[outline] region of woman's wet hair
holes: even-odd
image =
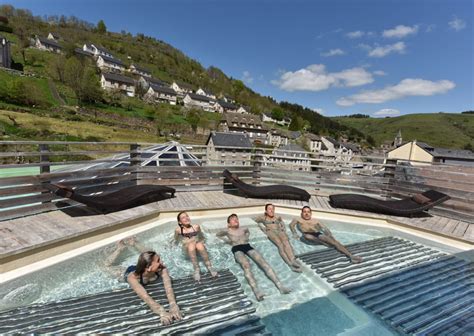
[[[178,213],[177,218],[178,225],[181,226],[180,220],[180,216],[185,213],[186,213],[186,211],[182,211]]]
[[[301,211],[304,212],[302,211],[306,208],[310,210],[310,212],[312,212],[312,208],[311,210],[310,206],[306,205],[302,207]]]
[[[238,217],[237,214],[233,213],[234,214],[229,215],[227,219],[227,223],[230,223],[231,218],[236,217]]]
[[[268,207],[271,206],[275,206],[271,203],[267,203],[266,205],[265,203],[265,211],[267,211]]]
[[[157,253],[153,251],[148,251],[146,252],[142,252],[139,256],[136,267],[135,273],[138,275],[142,275],[145,271],[151,264],[155,255],[157,255]]]

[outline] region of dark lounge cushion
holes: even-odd
[[[430,198],[427,197],[421,194],[416,194],[412,196],[412,200],[421,205],[429,203],[431,201]]]

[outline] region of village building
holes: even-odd
[[[284,146],[288,144],[289,143],[289,139],[287,134],[281,130],[273,129],[271,129],[267,134],[267,139],[266,144],[270,145],[274,147]]]
[[[140,76],[139,81],[138,79],[137,86],[138,86],[144,91],[142,92],[147,92],[149,88],[152,84],[156,86],[164,86],[169,87],[169,84],[161,80],[155,78],[144,76]]]
[[[101,86],[104,90],[110,91],[117,90],[131,97],[135,97],[135,82],[132,78],[124,76],[119,74],[111,73],[103,73],[100,80]]]
[[[129,70],[131,73],[147,77],[151,77],[151,71],[145,68],[135,64],[131,64],[133,65],[130,65]]]
[[[240,106],[237,111],[237,112],[242,114],[246,114],[250,113],[250,109],[249,107],[241,106]]]
[[[94,55],[91,52],[83,50],[82,48],[75,48],[75,55],[79,57],[91,57]]]
[[[216,99],[216,97],[211,91],[207,89],[205,90],[201,88],[199,88],[196,92],[196,94],[206,96],[214,100]]]
[[[50,32],[47,37],[47,39],[55,41],[59,41],[60,37],[55,33]]]
[[[262,113],[262,121],[265,122],[270,122],[275,123],[282,126],[289,126],[291,122],[291,118],[289,118],[285,117],[281,120],[274,119],[271,115],[264,113]]]
[[[305,135],[306,139],[306,144],[309,149],[310,152],[314,152],[317,153],[321,152],[323,149],[327,149],[324,144],[320,136],[310,133],[309,133]]]
[[[219,127],[221,131],[226,132],[241,133],[248,134],[249,138],[256,143],[267,144],[267,135],[268,131],[263,125],[260,116],[251,114],[245,115],[238,113],[232,113],[224,113],[221,119]]]
[[[184,98],[186,94],[191,93],[193,93],[193,88],[190,84],[174,81],[173,82],[170,87],[178,94],[178,97],[183,98]]]
[[[97,59],[97,65],[101,70],[102,71],[121,72],[125,71],[125,65],[120,59],[108,57],[107,56],[99,55]]]
[[[470,166],[474,166],[474,152],[467,150],[436,148],[425,143],[414,140],[414,141],[407,142],[396,148],[388,152],[387,157],[390,159],[394,159],[410,161],[412,165],[431,163],[443,163],[456,164]]]
[[[91,52],[94,56],[98,57],[99,56],[103,56],[107,57],[112,58],[114,57],[112,53],[106,49],[100,46],[98,46],[94,44],[84,44],[83,49],[85,51]]]
[[[251,154],[252,144],[247,134],[237,133],[215,132],[213,130],[210,134],[206,143],[206,156],[208,165],[228,165],[247,166],[251,164],[250,158]]]
[[[236,113],[239,107],[231,103],[226,102],[222,100],[220,100],[216,102],[215,106],[215,110],[220,113],[229,112],[231,112]]]
[[[206,96],[201,95],[192,93],[187,93],[183,99],[184,106],[187,108],[194,108],[201,109],[208,112],[215,112],[215,107],[216,101]]]
[[[10,43],[5,37],[1,36],[0,37],[0,67],[9,68],[11,68],[12,59],[11,58],[11,48]]]
[[[309,157],[309,153],[305,151],[305,149],[298,145],[291,143],[280,147],[274,150],[272,154],[267,160],[267,164],[272,166],[291,170],[306,171],[311,171],[311,161]]]
[[[35,47],[41,50],[50,51],[50,52],[61,53],[62,49],[62,48],[56,41],[45,38],[39,37],[37,36],[35,39]]]
[[[144,96],[144,100],[151,102],[164,102],[168,103],[172,105],[176,105],[177,101],[177,93],[171,88],[164,86],[157,85],[153,84],[150,84],[148,90]]]

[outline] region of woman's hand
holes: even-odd
[[[173,319],[171,314],[165,310],[163,309],[158,313],[160,317],[160,321],[162,324],[163,325],[169,325],[171,324]]]
[[[177,320],[178,321],[182,319],[182,315],[178,305],[175,303],[171,303],[170,306],[169,313],[173,319]]]

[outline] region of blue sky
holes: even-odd
[[[167,1],[121,0],[91,1],[25,0],[7,2],[18,8],[29,8],[34,15],[55,14],[73,15],[93,23],[103,18],[109,31],[126,31],[152,36],[169,43],[206,66],[214,65],[220,68],[228,75],[242,80],[256,92],[305,106],[320,111],[327,116],[344,115],[358,113],[380,116],[433,112],[458,112],[474,109],[473,98],[474,57],[473,50],[473,0],[390,0],[264,1],[222,1],[172,0]]]

